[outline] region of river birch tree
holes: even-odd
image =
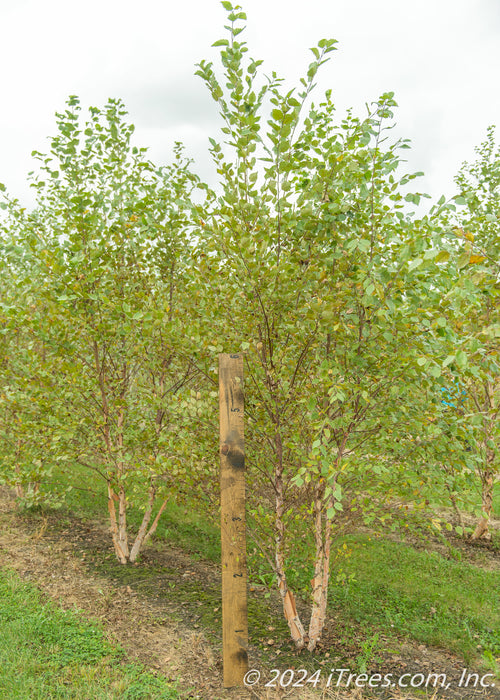
[[[355,498],[351,485],[363,483],[363,474],[382,474],[375,454],[397,439],[398,422],[405,413],[405,385],[422,377],[418,360],[422,338],[414,317],[425,293],[426,267],[422,264],[432,236],[426,226],[403,213],[406,205],[417,202],[420,196],[403,189],[415,176],[400,174],[400,152],[408,143],[389,139],[395,103],[392,93],[385,94],[369,108],[364,119],[350,114],[339,120],[330,93],[316,106],[310,102],[317,73],[336,48],[334,40],[320,40],[299,90],[287,90],[274,72],[261,76],[260,61],[246,58],[247,46],[240,38],[246,14],[226,1],[228,37],[215,43],[219,48],[224,77],[219,78],[212,63],[200,62],[199,73],[220,109],[223,143],[211,138],[211,152],[220,178],[219,189],[199,211],[200,296],[211,301],[212,315],[208,331],[228,353],[236,347],[246,352],[248,381],[246,409],[253,485],[251,513],[254,522],[272,532],[272,551],[263,544],[276,576],[284,611],[295,646],[313,651],[318,645],[325,622],[336,515]],[[299,518],[309,518],[314,540],[313,548],[298,565],[310,570],[312,608],[308,627],[299,616],[290,581],[289,535]]]

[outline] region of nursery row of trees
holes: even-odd
[[[408,188],[420,174],[405,174],[402,154],[409,144],[392,138],[394,94],[383,94],[362,117],[337,115],[330,92],[317,104],[310,102],[317,73],[336,48],[333,40],[320,41],[298,89],[289,91],[275,74],[265,78],[240,37],[246,15],[226,2],[228,37],[219,41],[222,78],[211,63],[201,62],[197,71],[219,107],[222,138],[209,141],[219,180],[215,191],[198,179],[179,144],[172,164],[158,169],[134,143],[123,104],[115,99],[84,117],[77,97],[71,97],[57,119],[57,130],[48,154],[35,153],[39,168],[32,178],[37,204],[30,212],[3,193],[0,269],[0,404],[1,476],[29,503],[62,501],[51,474],[80,465],[97,474],[106,490],[113,546],[120,563],[133,562],[156,527],[169,497],[189,494],[213,513],[218,490],[217,353],[245,351],[249,518],[256,544],[274,572],[291,633],[297,647],[315,649],[324,627],[334,536],[354,520],[387,526],[400,517],[402,501],[416,513],[429,500],[448,499],[460,518],[479,489],[482,501],[472,539],[487,537],[495,481],[499,475],[500,329],[498,300],[500,287],[500,155],[492,128],[472,164],[464,164],[456,179],[457,197],[432,205],[424,216],[411,213],[422,197]],[[308,627],[297,613],[289,578],[292,563],[310,571],[312,610]],[[142,508],[142,523],[132,534],[126,522],[130,506]],[[296,532],[308,533],[297,556]]]

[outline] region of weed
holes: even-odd
[[[365,640],[361,645],[361,653],[356,657],[358,668],[360,674],[366,674],[370,669],[370,665],[374,660],[375,651],[378,645],[379,635],[380,634],[376,633],[373,636]]]

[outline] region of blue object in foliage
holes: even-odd
[[[441,390],[443,392],[444,396],[442,400],[442,403],[452,408],[457,409],[464,403],[467,393],[463,387],[461,387],[458,381],[455,381],[455,386],[452,388],[448,388],[442,387]]]

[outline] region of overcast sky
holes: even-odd
[[[31,150],[48,151],[48,136],[55,134],[55,111],[62,111],[68,94],[77,94],[84,105],[103,106],[109,97],[123,98],[136,129],[136,145],[150,147],[150,157],[159,165],[170,161],[173,141],[183,140],[202,178],[212,178],[207,152],[208,136],[218,137],[218,114],[200,78],[194,76],[195,64],[202,59],[217,61],[218,51],[210,45],[224,35],[225,13],[218,0],[0,0],[1,107],[0,112],[0,178],[11,194],[31,205],[31,196],[26,184],[26,173],[34,167]],[[364,116],[364,103],[374,101],[382,92],[394,91],[399,107],[396,113],[398,135],[412,140],[408,169],[427,173],[417,186],[434,197],[453,194],[453,177],[463,161],[474,159],[474,148],[484,139],[488,124],[500,124],[500,0],[246,0],[242,4],[248,15],[246,37],[252,58],[263,59],[266,72],[274,70],[293,88],[312,58],[308,49],[323,37],[338,39],[338,50],[322,71],[315,100],[329,87],[341,115],[347,107]]]

